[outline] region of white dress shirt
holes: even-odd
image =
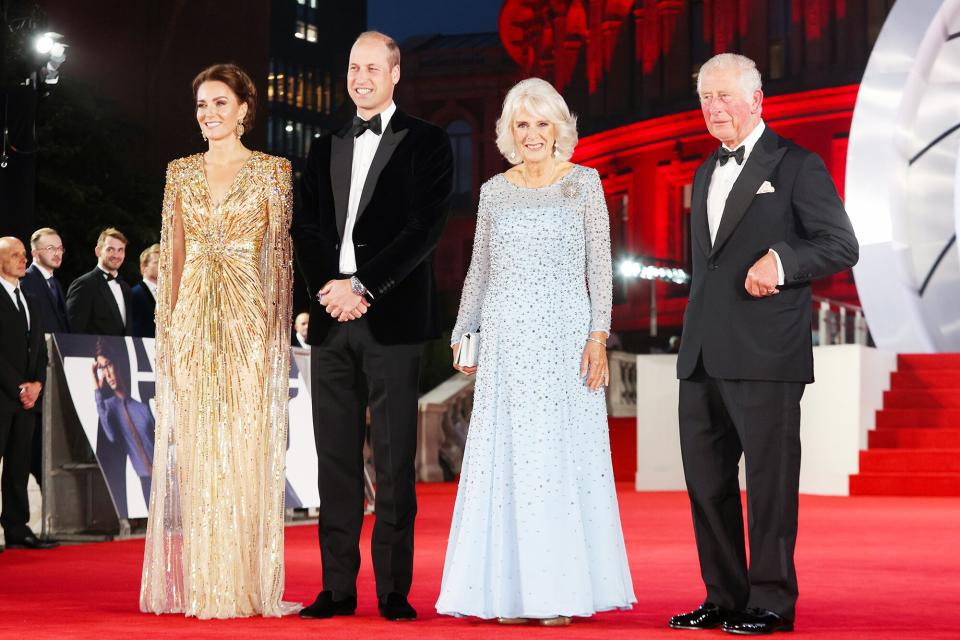
[[[15,308],[18,308],[15,291],[19,288],[19,282],[15,283],[10,282],[4,278],[0,278],[0,283],[9,296]],[[22,308],[23,308],[27,319],[27,329],[30,330],[30,312],[22,289],[19,290]]]
[[[714,244],[723,214],[727,199],[734,184],[740,175],[754,147],[766,128],[765,123],[761,120],[742,142],[740,146],[744,147],[743,164],[738,164],[734,158],[730,158],[723,166],[718,160],[710,181],[707,200],[707,209],[708,223],[711,246]],[[770,249],[776,259],[778,274],[778,285],[784,285],[783,268],[778,254],[774,250]],[[729,151],[735,151],[724,144],[723,147]]]
[[[122,288],[116,280],[116,274],[111,274],[98,265],[98,269],[105,275],[114,275],[114,279],[107,282],[108,286],[116,301],[121,317],[123,323],[126,327],[126,312]]]
[[[156,281],[153,281],[148,279],[144,279],[143,281],[146,287],[151,294],[155,300],[157,297],[157,285]]]
[[[311,345],[305,341],[307,340],[298,332],[294,332],[298,343],[301,348],[309,350]]]
[[[396,109],[396,104],[392,102],[380,115],[381,119],[381,135],[376,134],[369,130],[364,131],[361,135],[355,138],[354,142],[351,177],[347,214],[341,246],[339,264],[340,273],[348,275],[355,273],[357,269],[355,251],[352,235],[358,212],[361,195],[371,164],[382,138],[382,133],[386,131],[389,122]]]

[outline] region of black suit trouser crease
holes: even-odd
[[[0,458],[3,462],[2,479],[0,479],[0,494],[2,494],[2,513],[0,519],[7,541],[23,539],[29,532],[28,525],[30,513],[27,487],[28,483],[34,427],[36,420],[35,414],[24,412],[0,413]]]
[[[724,380],[710,377],[699,363],[694,375],[680,382],[679,418],[682,459],[691,504],[697,548],[708,601],[733,610],[756,607],[770,610],[793,621],[798,590],[794,559],[797,532],[800,464],[800,403],[805,383],[749,380]],[[750,562],[748,568],[738,476],[741,453],[745,461]]]
[[[370,436],[376,476],[375,520],[371,551],[378,597],[393,592],[409,594],[413,569],[414,520],[417,510],[415,487],[415,460],[417,440],[418,385],[423,345],[385,345],[376,340],[364,318],[333,326],[322,343],[311,347],[311,374],[320,502],[319,533],[323,571],[323,589],[333,591],[336,598],[356,595],[356,582],[360,564],[359,542],[363,519],[363,451],[366,409],[369,405],[371,417]]]

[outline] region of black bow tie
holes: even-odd
[[[379,136],[382,132],[381,115],[377,114],[369,120],[364,120],[358,116],[354,116],[350,130],[353,137],[357,137],[363,134],[366,130],[370,130],[375,134]]]
[[[739,166],[743,164],[745,151],[745,147],[741,145],[735,151],[730,151],[722,146],[720,148],[718,152],[719,165],[724,166],[730,158],[734,158]]]
[[[116,276],[106,272],[103,272],[106,280],[108,282],[115,280],[116,280]]]

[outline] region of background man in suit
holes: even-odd
[[[59,281],[54,274],[61,265],[64,254],[63,244],[58,232],[51,228],[40,228],[33,233],[30,240],[33,261],[20,283],[21,289],[34,297],[39,309],[37,321],[38,330],[45,334],[70,332],[63,291]],[[31,473],[42,487],[42,416],[39,410],[36,414],[36,423],[34,431],[31,461]]]
[[[15,237],[2,237],[0,241],[0,323],[4,330],[0,331],[0,458],[3,464],[0,492],[2,496],[2,513],[0,519],[7,546],[40,549],[53,548],[57,543],[39,540],[29,527],[29,505],[27,490],[30,467],[30,455],[35,418],[34,414],[40,407],[39,397],[45,381],[47,354],[44,336],[39,324],[40,308],[34,297],[21,290],[19,282],[26,272],[26,253],[24,245]]]
[[[754,63],[741,55],[719,54],[700,67],[698,91],[707,128],[723,144],[695,173],[692,201],[693,278],[678,358],[680,441],[702,575],[707,591],[706,601],[695,611],[673,617],[669,625],[678,629],[721,627],[732,634],[760,634],[792,629],[797,589],[794,559],[797,526],[800,461],[800,401],[806,383],[813,382],[810,281],[851,267],[858,259],[858,243],[829,174],[818,156],[778,136],[761,120],[761,79]],[[738,476],[740,454],[745,456],[749,520],[750,566],[746,558]]]
[[[309,317],[309,312],[301,312],[296,317],[294,323],[294,333],[292,337],[292,345],[310,350],[310,345],[308,341]]]
[[[132,328],[130,290],[128,285],[117,273],[124,260],[127,238],[116,228],[107,228],[101,232],[95,250],[99,262],[92,271],[77,278],[69,287],[66,302],[68,318],[73,333],[101,335],[131,335]]]
[[[133,325],[132,335],[140,337],[155,337],[155,311],[160,245],[155,243],[143,251],[140,256],[140,269],[143,280],[130,289]]]
[[[118,271],[124,261],[127,238],[116,228],[107,228],[101,232],[95,250],[99,262],[92,271],[77,278],[69,287],[66,304],[69,321],[73,332],[84,334],[123,336],[132,334],[131,301],[129,285],[118,276]],[[126,451],[121,442],[111,440],[104,430],[104,424],[99,424],[98,431],[96,456],[106,479],[125,477]],[[119,518],[127,518],[126,492],[112,494]]]
[[[323,569],[323,592],[300,615],[313,618],[352,614],[356,606],[356,580],[360,563],[359,540],[363,514],[363,448],[366,406],[371,408],[371,433],[377,483],[372,553],[380,614],[390,620],[412,620],[417,615],[406,599],[412,582],[414,517],[416,513],[415,464],[418,382],[423,342],[440,335],[431,257],[447,216],[452,183],[452,151],[444,130],[399,111],[393,101],[394,88],[400,77],[400,53],[395,41],[381,33],[361,33],[351,51],[346,85],[358,112],[350,126],[317,140],[312,146],[300,186],[301,204],[291,229],[298,261],[312,298],[308,338],[311,348],[314,419],[319,462],[320,540]]]

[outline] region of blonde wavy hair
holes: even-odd
[[[502,155],[512,164],[519,164],[522,160],[515,144],[512,128],[516,113],[523,108],[536,118],[552,122],[556,131],[555,151],[557,159],[565,161],[570,159],[578,142],[578,135],[576,127],[577,118],[570,111],[564,99],[549,82],[539,78],[531,78],[521,81],[512,87],[505,97],[501,114],[496,124],[496,144]]]

